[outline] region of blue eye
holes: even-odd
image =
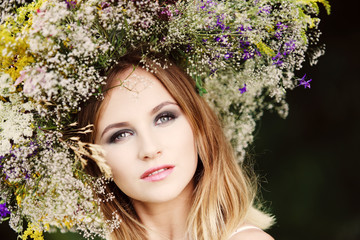
[[[176,119],[177,116],[174,113],[170,112],[164,112],[160,114],[155,118],[155,125],[159,125],[164,124],[175,119]]]
[[[110,137],[109,142],[110,143],[114,143],[125,140],[125,138],[126,138],[133,135],[134,134],[131,130],[127,130],[128,129],[124,130],[121,130],[115,133]]]

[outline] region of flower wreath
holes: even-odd
[[[286,90],[299,86],[310,88],[310,81],[306,77],[296,78],[293,71],[300,69],[305,57],[309,58],[312,65],[325,50],[318,43],[319,34],[318,25],[319,2],[330,13],[329,1],[323,0],[160,0],[156,1],[146,0],[36,0],[32,1],[12,0],[0,4],[0,170],[0,221],[8,220],[11,227],[25,239],[29,237],[42,240],[42,232],[55,228],[74,230],[83,233],[84,237],[105,236],[107,232],[119,225],[120,219],[104,222],[99,211],[99,203],[93,191],[101,192],[103,183],[108,177],[109,170],[102,157],[101,149],[94,145],[80,142],[75,133],[85,133],[91,130],[91,126],[78,130],[74,121],[80,105],[93,96],[101,97],[101,89],[109,69],[121,57],[131,50],[142,46],[143,57],[155,52],[170,57],[194,79],[200,95],[205,97],[221,119],[227,136],[234,146],[240,160],[244,158],[244,150],[252,140],[255,123],[266,109],[275,109],[283,117],[287,115]],[[86,163],[84,155],[95,160],[104,173],[105,178],[95,179],[84,173],[83,167]],[[28,229],[23,229],[23,222],[29,222]]]

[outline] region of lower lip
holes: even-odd
[[[149,182],[152,182],[159,181],[164,179],[169,175],[171,174],[174,169],[175,168],[170,168],[168,169],[153,175],[145,177],[145,178],[142,179]]]

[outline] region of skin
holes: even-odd
[[[185,239],[186,221],[192,202],[192,194],[194,190],[194,184],[193,177],[198,163],[196,144],[191,127],[186,117],[175,101],[168,92],[156,78],[145,70],[136,69],[133,73],[130,69],[116,76],[120,80],[114,82],[113,87],[105,98],[97,126],[98,131],[95,142],[103,147],[106,153],[106,159],[112,170],[114,181],[123,192],[132,199],[133,205],[142,223],[148,228],[147,232],[149,240],[169,239],[174,240]],[[165,165],[171,165],[175,167],[167,177],[159,181],[149,182],[141,179],[141,175],[149,169]],[[270,236],[261,230],[255,229],[248,229],[232,236],[229,240],[274,240]]]
[[[112,88],[105,100],[104,106],[101,111],[98,125],[99,133],[96,137],[96,143],[102,145],[106,153],[106,159],[112,170],[114,181],[123,192],[132,199],[134,207],[140,218],[142,223],[149,227],[149,239],[183,239],[185,231],[185,222],[191,206],[191,198],[194,187],[193,178],[197,165],[197,153],[194,136],[190,125],[185,115],[169,93],[153,75],[141,69],[136,69],[129,78],[130,70],[118,75],[118,79],[128,79],[120,86]],[[165,165],[174,166],[173,171],[163,180],[152,182],[141,179],[142,174],[149,169]],[[119,84],[116,80],[114,85]]]
[[[245,230],[233,235],[229,240],[274,240],[271,236],[260,229],[248,229],[246,230]],[[250,226],[252,225],[246,224],[245,224],[240,227],[246,226]]]

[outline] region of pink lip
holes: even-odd
[[[173,165],[164,165],[162,166],[161,166],[149,169],[142,174],[140,178],[146,181],[152,182],[157,181],[163,180],[165,178],[170,174],[171,174],[174,169],[175,166]],[[166,169],[162,171],[154,174],[152,173],[162,169]],[[151,174],[153,175],[150,175]]]

